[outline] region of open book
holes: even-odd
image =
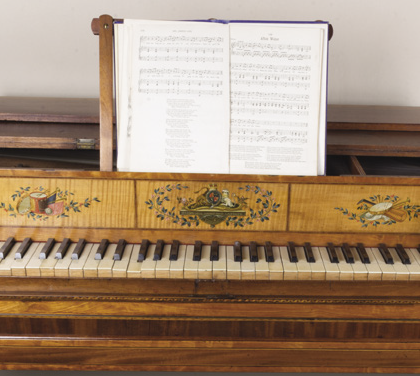
[[[328,23],[225,22],[125,20],[115,26],[116,102],[117,112],[117,167],[120,171],[218,173],[291,175],[323,175],[325,162],[326,104],[327,79]]]

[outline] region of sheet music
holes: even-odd
[[[124,24],[114,24],[115,53],[118,58],[115,59],[116,84],[119,86],[116,89],[116,107],[117,141],[117,169],[120,171],[129,171],[129,158],[131,147],[127,136],[128,130],[131,126],[131,102],[130,98],[131,88],[131,63],[128,57],[130,56],[129,51],[132,34],[124,32]]]
[[[290,175],[323,175],[325,166],[326,90],[328,24],[303,23],[231,23],[125,20],[123,25],[116,25],[116,43],[118,151],[117,166],[120,171],[227,173]]]
[[[142,21],[134,21],[125,25],[133,29],[132,49],[133,53],[131,61],[133,74],[131,79],[129,119],[125,132],[131,149],[127,160],[121,159],[131,171],[160,172],[213,172],[227,173],[229,169],[229,38],[228,29],[222,25],[210,23]]]
[[[324,30],[320,29],[315,33],[311,26],[298,28],[284,24],[256,24],[232,24],[230,26],[231,48],[231,119],[230,142],[230,173],[278,174],[289,175],[316,175],[318,170],[318,127],[320,116],[320,99],[321,91],[320,74],[322,58],[321,54]]]

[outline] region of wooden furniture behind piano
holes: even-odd
[[[90,98],[35,98],[1,97],[0,102],[0,167],[19,168],[46,168],[80,170],[98,170],[100,166],[99,150],[100,146],[99,100]],[[417,139],[420,129],[420,107],[328,105],[327,147],[327,175],[387,175],[416,176],[420,174],[420,159]]]
[[[420,371],[420,252],[420,194],[418,177],[309,177],[185,174],[153,174],[89,171],[8,169],[0,171],[0,282],[0,367],[4,369],[94,370],[306,372],[392,372],[407,373]],[[113,124],[108,100],[103,101],[101,93],[101,123]],[[101,27],[112,34],[112,18],[101,17]],[[219,259],[209,260],[214,251],[219,252]],[[96,255],[102,247],[105,253],[97,259]],[[193,260],[201,250],[201,260]],[[371,263],[363,263],[366,253]],[[45,260],[39,257],[45,251]]]

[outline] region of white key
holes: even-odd
[[[138,257],[140,250],[140,244],[135,244],[133,247],[130,258],[127,270],[127,277],[130,278],[140,278],[141,276],[141,270],[143,262],[138,262]]]
[[[25,268],[26,270],[26,275],[29,276],[37,276],[37,277],[41,276],[40,266],[44,260],[41,260],[39,257],[45,243],[39,243],[37,248],[36,250],[27,264]]]
[[[288,247],[282,246],[280,248],[280,256],[282,260],[284,272],[284,280],[296,280],[298,277],[298,271],[296,263],[290,261],[287,248]]]
[[[409,280],[409,272],[407,266],[403,264],[398,254],[395,249],[396,248],[388,248],[389,251],[394,261],[393,267],[396,273],[396,280]]]
[[[177,260],[172,260],[170,264],[169,277],[172,279],[183,279],[184,277],[184,266],[187,246],[185,245],[179,245],[178,254]]]
[[[212,279],[212,261],[210,261],[211,247],[210,245],[204,245],[202,246],[201,255],[201,259],[198,263],[198,278],[201,279]]]
[[[212,274],[213,279],[224,280],[226,280],[227,276],[227,265],[226,250],[226,246],[219,246],[219,260],[215,261],[213,261],[213,276]]]
[[[59,260],[55,258],[56,253],[59,248],[61,243],[56,243],[53,247],[50,253],[47,258],[42,260],[42,262],[40,266],[40,272],[42,277],[53,277],[55,276],[55,272],[54,270],[55,266],[58,261]]]
[[[335,247],[335,249],[339,263],[337,265],[339,269],[340,273],[340,280],[353,280],[353,276],[354,272],[353,271],[352,264],[347,263],[343,253],[341,247]]]
[[[369,281],[376,280],[382,280],[382,271],[373,253],[371,248],[365,248],[365,249],[370,261],[370,263],[366,264],[365,265],[368,272],[368,279]]]
[[[26,276],[26,266],[37,249],[39,245],[39,243],[32,243],[27,250],[22,259],[15,259],[13,263],[11,265],[11,274],[14,276]]]
[[[269,276],[270,280],[283,280],[284,278],[284,270],[282,260],[280,253],[280,248],[276,246],[273,246],[272,249],[274,260],[274,262],[269,262],[268,264],[269,272]]]
[[[100,244],[97,243],[92,245],[91,251],[85,264],[83,268],[83,273],[85,278],[94,278],[98,277],[98,267],[101,260],[97,259],[95,259],[95,256],[98,250]]]
[[[270,279],[270,275],[269,264],[266,260],[265,255],[265,250],[263,246],[259,246],[257,247],[258,259],[259,261],[255,263],[255,279],[260,280],[268,280]]]
[[[185,262],[184,265],[184,278],[187,279],[197,279],[198,277],[198,262],[193,260],[194,249],[194,245],[187,245]]]
[[[311,268],[310,263],[308,263],[306,258],[304,248],[300,246],[296,246],[295,248],[297,257],[298,257],[298,262],[296,263],[296,267],[298,272],[297,279],[302,280],[311,280],[311,272],[312,272]]]
[[[78,259],[73,259],[73,260],[69,267],[69,276],[73,278],[83,278],[84,276],[84,266],[88,259],[92,257],[94,258],[94,254],[90,253],[92,252],[93,243],[86,243],[84,248]]]
[[[354,277],[353,275],[354,280],[368,280],[368,271],[365,264],[362,262],[358,252],[356,248],[354,247],[350,247],[351,250],[354,258],[354,264],[352,264],[353,271],[354,273]]]
[[[337,264],[331,262],[329,257],[328,252],[326,247],[318,247],[325,269],[325,279],[328,280],[339,280],[340,278],[340,271]]]
[[[1,259],[0,266],[0,275],[9,276],[11,276],[11,266],[13,262],[15,259],[15,254],[20,245],[20,241],[19,243],[15,243],[14,245],[5,258]]]
[[[420,251],[418,249],[414,248],[409,248],[410,252],[410,253],[414,258],[417,262],[418,263],[420,264]],[[411,259],[411,256],[410,257]]]
[[[104,255],[103,256],[102,260],[100,260],[98,267],[98,277],[103,278],[108,278],[112,277],[112,267],[114,266],[114,262],[115,262],[113,258],[117,245],[118,244],[110,244],[107,248]]]
[[[324,280],[326,279],[326,275],[325,266],[321,257],[321,255],[318,247],[312,247],[312,251],[314,256],[315,261],[314,263],[310,263],[311,271],[311,276],[312,280]]]
[[[11,276],[11,264],[12,264],[14,260],[15,254],[20,245],[20,243],[15,243],[14,245],[5,258],[1,259],[0,266],[0,275],[9,276]]]
[[[420,255],[417,249],[413,248],[408,248],[410,249],[406,249],[406,251],[411,260],[411,264],[407,265],[410,275],[410,280],[420,280]]]
[[[54,275],[57,277],[69,277],[69,268],[72,261],[72,255],[73,251],[77,245],[77,243],[73,243],[68,247],[67,251],[62,259],[57,260],[57,263],[55,264],[54,271]]]
[[[156,278],[155,267],[156,269],[156,261],[153,259],[156,246],[156,244],[151,244],[153,245],[150,245],[145,258],[142,263],[141,272],[141,278]]]
[[[226,246],[227,271],[227,279],[230,280],[240,280],[241,278],[241,269],[240,262],[235,262],[234,259],[234,250],[233,246]]]
[[[243,247],[242,248],[242,253],[243,259],[241,263],[241,279],[246,280],[255,280],[255,262],[251,262],[250,259],[249,250],[249,246],[245,246]]]
[[[395,270],[392,264],[386,264],[378,248],[371,248],[371,250],[382,272],[382,280],[394,280],[396,279],[396,275]]]
[[[115,278],[127,278],[127,272],[128,266],[133,249],[133,244],[127,244],[124,249],[121,259],[117,261],[115,261],[112,270],[112,276]]]
[[[156,278],[169,278],[170,262],[171,264],[170,258],[169,260],[170,254],[171,246],[172,245],[168,244],[164,246],[162,252],[161,259],[156,261],[156,265],[155,272]]]

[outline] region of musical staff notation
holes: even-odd
[[[267,92],[247,91],[240,91],[232,90],[230,95],[234,98],[257,98],[267,100],[275,100],[285,102],[308,102],[311,97],[307,94],[296,94],[290,93],[292,94],[283,93],[276,91]]]
[[[221,90],[214,90],[194,88],[167,87],[163,88],[155,87],[140,87],[140,91],[146,94],[160,94],[189,95],[193,95],[202,96],[206,95],[215,96],[221,96],[224,92]]]
[[[287,81],[262,81],[258,83],[258,86],[263,87],[273,87],[294,88],[301,88],[306,89],[306,90],[310,88],[310,84],[308,83],[301,82]],[[255,85],[256,81],[257,80],[249,80],[235,79],[237,80],[233,80],[230,82],[236,85],[243,85],[250,86]]]
[[[258,42],[259,43],[253,42],[235,41],[231,43],[231,49],[246,50],[256,50],[273,51],[294,52],[307,53],[311,51],[311,46],[307,45],[299,45],[281,44],[270,41],[270,43]]]
[[[150,43],[150,42],[158,44],[162,43],[163,44],[172,44],[177,42],[181,42],[182,44],[189,43],[205,44],[218,43],[223,43],[223,37],[206,37],[208,36],[200,37],[178,36],[152,36],[140,36],[140,44],[146,43]]]
[[[268,72],[273,73],[271,72],[284,73],[298,73],[302,74],[311,72],[311,68],[310,65],[296,65],[274,64],[267,64],[245,63],[231,63],[231,71],[239,71],[248,72],[252,71],[263,72]]]
[[[242,129],[240,130],[232,130],[230,135],[232,143],[239,144],[244,143],[248,144],[261,143],[276,144],[274,143],[282,144],[286,143],[299,144],[303,144],[307,143],[307,138],[308,134],[307,131],[285,130],[273,130],[261,129],[257,131],[250,129]]]
[[[241,41],[231,43],[232,52],[230,53],[234,56],[247,57],[272,58],[283,60],[309,60],[312,58],[310,46],[291,45],[287,45],[272,43],[246,43]]]
[[[140,54],[144,53],[148,54],[153,53],[178,54],[181,53],[188,54],[192,53],[197,54],[219,54],[223,53],[223,48],[203,47],[197,47],[193,46],[189,47],[175,47],[177,46],[169,47],[145,46],[141,46],[139,50]]]
[[[223,62],[223,57],[207,56],[192,56],[184,55],[186,56],[172,55],[163,55],[161,56],[153,55],[151,56],[141,56],[141,60],[149,62],[168,62],[201,63],[219,63]]]
[[[309,115],[309,111],[305,110],[296,110],[281,108],[260,108],[262,107],[245,108],[232,106],[231,109],[233,114],[237,115],[238,114],[243,115],[247,114],[248,115],[262,115],[262,114],[266,115],[285,116],[290,116],[303,117]]]
[[[243,80],[266,81],[275,81],[273,82],[281,81],[304,82],[310,82],[310,74],[289,74],[283,73],[279,74],[275,73],[262,73],[258,72],[258,73],[250,71],[246,72],[241,72],[233,71],[231,75],[233,80]]]
[[[257,101],[250,99],[240,99],[236,100],[231,100],[231,108],[248,108],[261,109],[263,110],[271,108],[279,109],[298,110],[306,110],[310,107],[308,103],[282,102],[264,101]]]
[[[195,76],[200,78],[204,77],[213,76],[221,76],[224,72],[221,70],[214,70],[206,69],[202,70],[198,69],[190,69],[168,68],[151,68],[149,69],[140,69],[140,76],[147,75],[154,76],[158,76],[169,75],[167,76],[179,75],[183,77]]]
[[[304,128],[308,127],[308,122],[297,122],[283,121],[267,120],[257,119],[259,120],[251,119],[231,119],[231,129],[239,128],[240,129],[251,128],[255,127],[256,128],[264,127],[265,130],[272,128],[278,129],[285,128],[289,129]]]
[[[213,80],[201,80],[179,79],[164,79],[166,78],[159,79],[149,78],[151,79],[139,80],[139,84],[146,86],[144,87],[148,87],[169,86],[167,87],[183,86],[194,87],[192,86],[203,87],[209,86],[212,87],[220,87],[224,84],[222,80],[217,81]]]

